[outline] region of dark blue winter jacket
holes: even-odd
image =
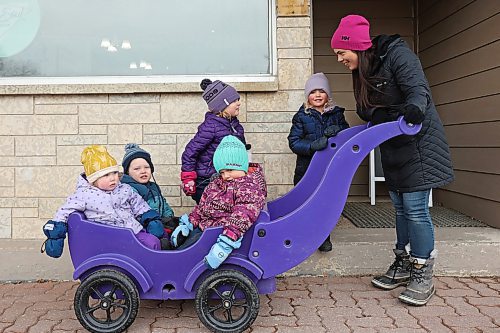
[[[339,126],[342,130],[350,127],[345,119],[344,114],[345,109],[338,106],[326,109],[323,114],[312,108],[306,110],[303,104],[295,115],[292,120],[292,125],[288,139],[290,148],[297,156],[294,178],[294,184],[298,183],[305,173],[309,165],[314,153],[311,149],[311,143],[315,140],[323,136],[326,128],[332,125]]]

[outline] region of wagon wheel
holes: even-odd
[[[74,304],[75,314],[81,325],[91,332],[96,333],[113,333],[122,332],[128,328],[134,321],[138,312],[140,302],[137,289],[135,285],[127,275],[114,270],[107,269],[94,272],[82,281],[75,294]]]
[[[257,288],[253,282],[244,274],[234,270],[217,270],[204,279],[197,291],[195,302],[196,310],[199,318],[204,325],[213,332],[237,333],[242,332],[252,324],[258,315],[259,307],[259,296]]]

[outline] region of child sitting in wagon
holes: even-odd
[[[223,231],[204,259],[206,263],[212,269],[219,267],[232,251],[240,247],[243,235],[257,219],[266,202],[267,190],[262,167],[257,164],[248,162],[248,155],[244,144],[235,136],[229,135],[224,137],[216,149],[213,158],[213,164],[218,174],[214,175],[204,191],[199,203],[189,215],[186,214],[180,217],[180,224],[174,231],[171,238],[173,246],[182,249],[191,245],[197,241],[206,228],[223,226]]]
[[[67,221],[70,214],[76,211],[83,212],[89,220],[109,225],[131,229],[139,241],[146,247],[157,250],[161,249],[160,239],[164,236],[164,229],[160,219],[160,215],[147,204],[138,193],[133,190],[131,186],[120,183],[118,174],[119,168],[116,161],[107,151],[104,146],[93,145],[84,149],[81,156],[81,162],[84,167],[85,172],[79,176],[76,190],[57,211],[53,219],[48,221],[44,226],[43,230],[48,239],[44,242],[46,254],[56,258],[62,255],[64,241],[67,230]]]
[[[159,186],[154,179],[154,167],[150,153],[141,148],[136,143],[128,143],[125,147],[125,154],[123,158],[122,163],[124,173],[121,178],[121,182],[129,185],[147,202],[150,207],[159,213],[166,232],[169,235],[178,225],[178,218],[174,216],[174,212],[163,195]],[[170,243],[164,243],[162,238],[162,248],[166,249],[164,244]],[[167,240],[167,236],[163,239]]]

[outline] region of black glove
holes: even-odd
[[[404,120],[408,123],[415,124],[421,124],[425,118],[425,114],[415,105],[413,104],[409,104],[404,107],[403,116]]]
[[[171,234],[179,224],[179,218],[174,216],[170,217],[162,217],[161,219],[163,226],[165,229],[167,233]]]
[[[312,152],[319,151],[325,149],[328,145],[328,140],[326,136],[323,136],[318,139],[314,140],[310,145],[310,148]]]
[[[327,127],[324,132],[324,135],[328,138],[336,136],[342,129],[340,126],[336,125],[331,125]]]

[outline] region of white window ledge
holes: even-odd
[[[213,81],[217,79],[232,85],[239,92],[251,91],[255,92],[264,91],[278,91],[278,80],[277,76],[255,76],[249,77],[204,75],[206,76],[194,76],[164,77],[160,76],[148,77],[105,77],[101,78],[91,77],[57,78],[0,78],[0,95],[25,95],[34,94],[38,95],[47,94],[92,94],[157,93],[173,93],[200,92],[200,83],[203,78],[208,78]]]

